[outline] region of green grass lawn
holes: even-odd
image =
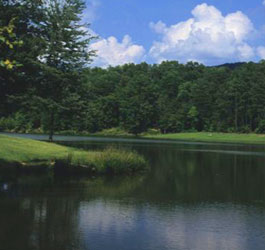
[[[96,152],[94,151],[90,151],[80,150],[51,143],[28,139],[11,137],[2,135],[0,135],[0,163],[7,164],[17,163],[21,165],[34,165],[35,162],[45,162],[45,164],[50,166],[55,162],[63,162],[67,165],[76,166],[85,166],[94,169],[95,173],[103,174],[110,172],[114,174],[135,172],[146,167],[146,162],[144,158],[136,153],[128,151],[111,148],[101,151]]]
[[[161,134],[151,135],[147,134],[142,137],[148,138],[159,139],[167,139],[184,140],[202,142],[218,142],[237,143],[258,144],[265,144],[265,135],[252,134],[248,134],[226,133],[221,133],[201,132],[193,132],[189,133],[183,133]]]
[[[26,139],[11,137],[0,135],[0,159],[4,160],[8,162],[29,162],[33,160],[49,160],[57,158],[63,158],[67,156],[73,149],[58,145],[51,143],[35,141],[35,140]]]
[[[148,131],[138,135],[139,138],[162,139],[167,139],[178,140],[200,142],[218,142],[235,143],[258,144],[265,144],[265,134],[256,134],[252,133],[248,134],[230,133],[205,132],[196,132],[176,133],[162,134],[157,130],[153,129],[149,129]],[[135,136],[121,129],[117,128],[113,128],[111,129],[107,129],[92,135],[119,137],[133,137]]]

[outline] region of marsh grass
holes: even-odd
[[[146,162],[144,158],[135,152],[131,151],[124,150],[122,149],[108,148],[104,150],[105,151],[99,153],[94,159],[97,167],[101,173],[112,174],[128,174],[137,172],[145,168],[146,166]]]
[[[61,159],[56,162],[59,162],[63,172],[68,166],[68,171],[72,173],[83,171],[91,174],[106,175],[114,175],[133,174],[140,171],[147,169],[147,163],[145,159],[141,156],[135,152],[130,151],[121,149],[111,148],[111,147],[99,152],[75,151],[68,155],[67,159]]]
[[[36,167],[45,165],[49,167],[57,166],[58,172],[79,173],[77,172],[95,174],[111,174],[115,175],[122,174],[131,174],[147,168],[147,163],[145,159],[135,152],[134,152],[112,148],[108,148],[102,151],[90,151],[80,150],[51,143],[36,141],[36,140],[17,138],[0,135],[0,166],[13,165],[18,165],[23,168]]]

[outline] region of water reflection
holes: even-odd
[[[152,170],[144,181],[144,185],[139,186],[134,192],[134,196],[140,197],[145,200],[157,202],[160,201],[203,202],[207,201],[230,202],[259,202],[261,203],[265,201],[265,152],[263,147],[246,146],[242,145],[237,146],[225,145],[227,146],[217,145],[163,145],[120,143],[112,143],[111,146],[126,148],[137,151],[148,159]],[[70,142],[71,146],[93,150],[101,149],[110,145],[110,143],[76,143]]]
[[[229,249],[259,249],[264,243],[264,224],[257,219],[252,219],[253,215],[260,212],[246,207],[231,205],[225,205],[215,204],[215,206],[205,205],[190,206],[152,207],[146,203],[140,206],[128,205],[106,202],[100,200],[89,204],[83,208],[81,227],[87,233],[85,238],[85,245],[90,247],[90,249],[124,249],[124,245],[128,249]],[[248,241],[252,244],[248,247]],[[260,216],[264,217],[264,212]],[[258,232],[257,234],[251,230]],[[97,247],[99,243],[101,247]]]
[[[139,176],[112,178],[80,179],[57,179],[51,176],[36,177],[32,176],[14,177],[0,177],[0,250],[90,250],[112,249],[145,250],[176,249],[221,250],[225,249],[242,250],[258,250],[263,249],[265,242],[265,172],[264,165],[265,155],[261,148],[220,146],[192,145],[154,145],[148,144],[114,143],[115,147],[124,147],[136,150],[147,157],[152,168],[146,176]],[[109,143],[78,143],[71,146],[95,149],[109,146]]]

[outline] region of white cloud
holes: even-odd
[[[92,43],[89,49],[96,50],[97,57],[93,58],[92,66],[98,66],[102,67],[115,66],[122,64],[129,63],[136,63],[140,61],[145,53],[145,49],[142,46],[134,44],[133,43],[129,35],[125,35],[122,41],[120,43],[113,35],[105,39],[101,38],[97,41]],[[97,10],[101,4],[100,0],[87,0],[87,7],[83,14],[83,22],[93,23],[98,17]],[[98,34],[90,28],[84,27],[82,28],[87,31],[92,35],[98,37]]]
[[[96,11],[101,4],[102,3],[98,0],[91,0],[87,1],[87,6],[85,10],[84,9],[83,17],[83,21],[86,22],[90,23],[94,21],[95,21],[96,17],[97,17],[96,12]]]
[[[262,59],[265,59],[265,47],[263,46],[261,46],[257,48],[257,52],[258,56]]]
[[[255,52],[253,48],[247,44],[243,44],[243,45],[238,46],[239,58],[240,59],[246,60],[254,57],[255,56]]]
[[[263,0],[263,4],[265,7],[265,0]]]
[[[246,15],[239,11],[223,16],[219,10],[213,6],[210,6],[204,3],[195,7],[192,11],[193,18],[184,21],[171,26],[168,26],[161,21],[157,23],[151,23],[150,26],[155,32],[161,35],[161,40],[154,42],[149,52],[150,56],[158,62],[165,59],[170,60],[178,60],[185,62],[192,58],[195,60],[209,64],[212,64],[218,61],[246,60],[255,57],[255,50],[247,44],[247,40],[251,35],[254,30],[253,24]]]
[[[93,65],[102,67],[115,66],[127,63],[138,63],[143,57],[145,53],[144,47],[139,45],[133,44],[130,36],[126,34],[120,43],[115,37],[112,36],[106,39],[101,39],[95,43],[91,44],[91,49],[97,50],[97,56],[94,61]]]

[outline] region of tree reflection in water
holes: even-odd
[[[144,176],[86,179],[57,179],[51,176],[36,177],[32,176],[14,177],[0,177],[0,250],[64,250],[135,249],[139,250],[174,249],[192,249],[205,250],[209,249],[260,250],[265,244],[265,211],[264,207],[265,195],[265,173],[263,148],[252,148],[240,146],[206,145],[143,145],[126,143],[115,145],[119,147],[129,147],[148,157],[152,170]],[[82,147],[92,148],[105,147],[105,143],[101,145],[87,144]]]

